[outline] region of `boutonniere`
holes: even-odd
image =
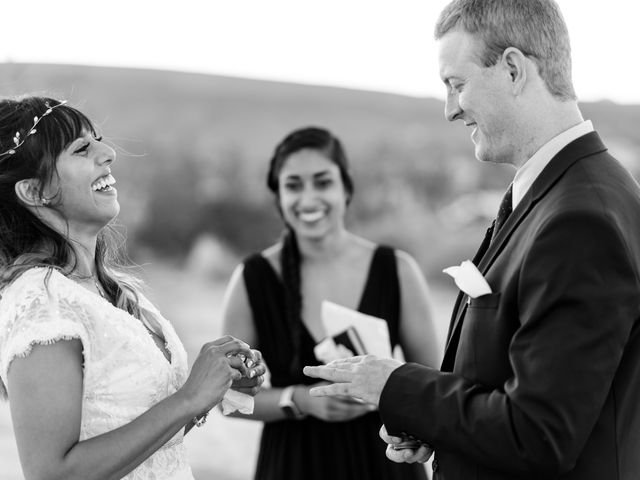
[[[475,265],[469,260],[465,260],[458,266],[452,266],[444,269],[443,272],[451,276],[460,290],[472,298],[476,298],[488,294],[492,293],[490,286]]]

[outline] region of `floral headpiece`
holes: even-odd
[[[49,101],[45,102],[47,109],[40,117],[34,115],[33,121],[33,125],[24,136],[21,136],[20,131],[16,132],[13,138],[14,146],[2,153],[0,153],[0,157],[7,155],[11,155],[15,154],[16,149],[23,145],[27,138],[37,132],[36,127],[41,120],[52,112],[56,108],[67,103],[67,100],[64,100],[59,103],[50,107]]]

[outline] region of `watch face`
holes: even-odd
[[[282,405],[281,408],[285,414],[287,418],[293,419],[296,418],[296,413],[292,407],[293,406],[287,405]]]
[[[282,410],[285,415],[288,419],[300,419],[306,417],[297,407],[293,400],[293,396],[294,388],[290,386],[283,389],[279,402],[279,406]]]

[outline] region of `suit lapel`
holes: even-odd
[[[466,310],[466,301],[467,297],[464,292],[460,291],[455,302],[450,323],[445,350],[445,352],[449,351],[449,344],[453,341],[453,334],[455,327],[458,323]],[[485,236],[478,250],[471,261],[477,266],[489,247],[495,225],[495,219],[486,231]],[[445,370],[448,362],[445,354],[441,366],[441,370]],[[457,339],[455,341],[457,344]]]
[[[504,248],[513,233],[535,206],[562,176],[566,170],[579,160],[587,156],[603,152],[606,148],[596,132],[591,132],[575,140],[562,149],[549,163],[544,169],[504,224],[492,242],[487,243],[487,234],[490,241],[494,223],[489,229],[473,261],[478,267],[481,273],[485,275],[497,257]],[[447,343],[441,368],[443,371],[452,370],[460,332],[467,306],[467,302],[462,300],[468,296],[460,292],[456,301],[447,338]]]
[[[504,247],[514,231],[539,201],[574,163],[587,156],[605,151],[606,149],[596,132],[592,132],[571,142],[554,157],[540,174],[498,233],[480,262],[479,267],[480,271],[484,276]]]

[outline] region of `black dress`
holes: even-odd
[[[327,422],[311,417],[300,420],[286,420],[264,423],[255,476],[255,480],[421,480],[426,479],[424,468],[421,464],[396,464],[385,457],[386,444],[379,438],[380,418],[377,412],[371,412],[351,421],[341,422]],[[318,380],[306,376],[302,372],[292,373],[290,369],[293,348],[285,314],[283,285],[280,278],[267,259],[258,253],[244,261],[244,279],[258,339],[258,345],[270,370],[272,386],[281,388],[293,384],[313,384]],[[393,348],[398,342],[398,329],[400,305],[400,292],[394,251],[390,247],[379,246],[374,253],[358,310],[387,320]],[[301,365],[320,365],[313,352],[315,341],[303,323],[300,350]]]

